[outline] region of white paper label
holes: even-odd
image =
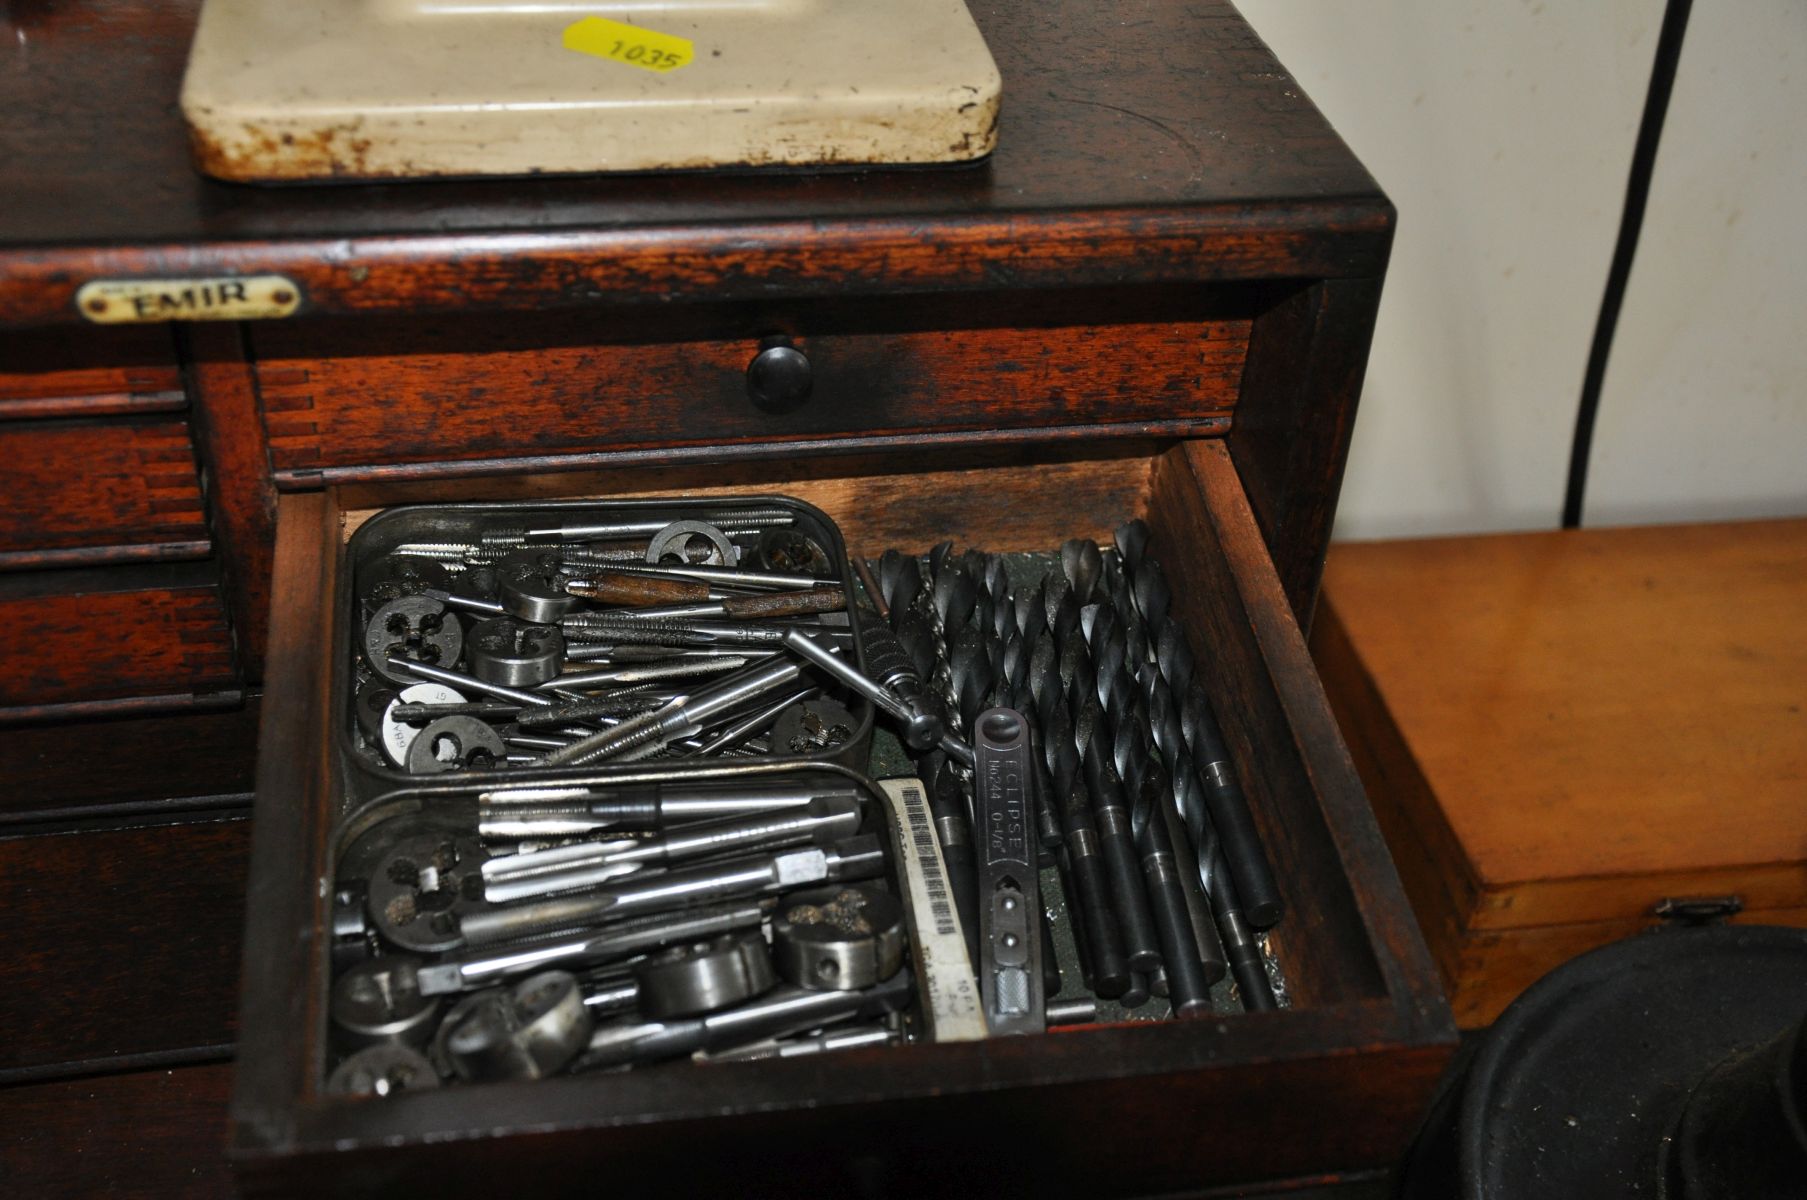
[[[988,1036],[978,984],[969,959],[959,915],[953,904],[942,856],[921,782],[913,778],[880,781],[889,802],[895,838],[910,899],[908,919],[924,996],[928,997],[930,1034],[936,1042],[981,1040]]]

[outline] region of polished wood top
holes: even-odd
[[[1769,881],[1757,890],[1784,889],[1807,904],[1807,559],[1807,520],[1774,521],[1345,544],[1333,547],[1324,579],[1324,598],[1379,693],[1481,885],[1498,889],[1526,881],[1676,873]]]
[[[1089,0],[973,6],[1005,81],[998,152],[966,167],[724,174],[716,173],[265,188],[210,182],[193,169],[177,98],[198,5],[192,0],[24,0],[8,7],[0,106],[15,117],[0,126],[0,323],[74,319],[73,288],[93,277],[285,270],[303,282],[308,311],[536,306],[690,294],[755,297],[869,285],[890,290],[1175,278],[1317,277],[1376,273],[1384,263],[1392,211],[1370,177],[1228,2],[1097,4]]]

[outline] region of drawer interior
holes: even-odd
[[[1041,1130],[1083,1130],[1091,1103],[1070,1107],[1078,1094],[1145,1109],[1153,1086],[1177,1103],[1209,1105],[1224,1086],[1247,1087],[1254,1103],[1228,1120],[1260,1140],[1284,1127],[1289,1104],[1347,1105],[1347,1146],[1292,1146],[1301,1170],[1396,1150],[1447,1051],[1449,1032],[1432,973],[1227,450],[1217,441],[1108,441],[994,452],[899,452],[788,461],[399,484],[351,485],[282,502],[267,730],[260,754],[258,843],[254,855],[239,1111],[241,1153],[251,1159],[362,1139],[475,1136],[504,1126],[613,1130],[597,1144],[638,1163],[676,1152],[686,1121],[720,1132],[722,1114],[743,1116],[746,1136],[781,1113],[899,1103],[924,1106],[926,1124],[957,1130],[984,1096],[1003,1089],[1021,1097]],[[327,737],[331,602],[347,536],[379,509],[404,502],[747,492],[785,493],[820,507],[840,524],[850,554],[874,557],[889,546],[918,552],[943,539],[998,552],[1051,550],[1076,535],[1108,542],[1117,524],[1140,515],[1152,529],[1151,552],[1163,566],[1289,907],[1270,943],[1288,978],[1291,1007],[1271,1013],[1087,1027],[1024,1039],[844,1052],[824,1059],[717,1065],[413,1093],[392,1104],[362,1103],[316,1095],[325,1062],[322,874],[336,797]],[[1273,1147],[1235,1149],[1215,1136],[1153,1150],[1148,1182],[1237,1177],[1274,1169]],[[1382,1082],[1347,1068],[1352,1054],[1396,1067]],[[1052,1150],[1041,1165],[1082,1171],[1077,1148]],[[277,1144],[256,1129],[279,1111]]]

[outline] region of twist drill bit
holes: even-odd
[[[926,682],[933,676],[938,656],[934,632],[928,617],[919,609],[912,608],[895,619],[895,629],[897,640],[911,661],[919,679]]]
[[[990,632],[993,638],[1001,642],[1006,638],[1007,632],[1015,627],[1015,604],[1007,571],[1000,556],[988,556],[984,579],[992,603]]]
[[[1063,693],[1057,662],[1057,654],[1053,636],[1045,636],[1036,641],[1030,656],[1027,681],[1035,706],[1035,710],[1045,728],[1048,724],[1053,703]]]
[[[1133,809],[1131,822],[1144,873],[1161,954],[1160,965],[1174,1015],[1182,1017],[1202,1016],[1211,1012],[1210,985],[1200,958],[1179,870],[1165,817],[1168,789],[1157,764],[1137,772],[1141,782]]]
[[[893,621],[903,612],[914,608],[918,595],[924,590],[920,564],[916,558],[892,549],[884,552],[879,561],[879,586],[884,600],[891,612]]]
[[[969,728],[984,709],[995,680],[989,659],[985,655],[981,638],[977,630],[968,628],[962,631],[950,650],[949,668],[963,728]]]
[[[1046,578],[1038,578],[1032,586],[1021,589],[1015,594],[1014,603],[1016,626],[1018,632],[1032,651],[1048,628],[1045,601]]]
[[[1079,623],[1079,605],[1067,580],[1063,577],[1051,577],[1046,580],[1044,596],[1046,627],[1059,645],[1064,646]]]
[[[977,601],[977,591],[970,577],[955,564],[950,562],[934,575],[931,595],[934,610],[939,618],[942,628],[950,636],[958,629],[966,625]]]
[[[1072,539],[1063,544],[1060,552],[1063,572],[1071,585],[1078,603],[1082,606],[1093,602],[1095,589],[1102,572],[1102,554],[1096,543],[1086,539]]]
[[[931,586],[934,579],[939,577],[945,570],[952,556],[952,541],[943,541],[932,547],[927,556]]]
[[[1100,852],[1104,861],[1127,960],[1134,970],[1149,971],[1161,962],[1159,946],[1121,781],[1103,748],[1094,748],[1088,756],[1082,746],[1082,767],[1099,838]]]
[[[1132,519],[1118,527],[1114,532],[1114,544],[1126,568],[1132,572],[1142,563],[1150,536],[1149,527],[1141,519]]]
[[[1182,731],[1195,768],[1204,784],[1204,803],[1222,842],[1221,853],[1242,900],[1243,912],[1256,929],[1271,928],[1283,914],[1283,903],[1246,799],[1240,787],[1221,732],[1202,689],[1195,686],[1188,690],[1181,706]]]
[[[1151,559],[1146,561],[1131,575],[1131,588],[1136,610],[1150,629],[1159,629],[1169,616],[1171,604],[1171,593],[1159,564]]]
[[[1221,848],[1213,856],[1209,872],[1211,884],[1207,891],[1231,970],[1245,1008],[1249,1011],[1270,1011],[1279,1007],[1266,972],[1265,960],[1258,941],[1246,921],[1234,882],[1231,878]]]
[[[1169,619],[1162,623],[1156,642],[1156,663],[1163,681],[1176,698],[1183,697],[1193,681],[1194,660],[1184,634],[1177,621]]]

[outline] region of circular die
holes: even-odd
[[[391,655],[448,668],[457,661],[463,649],[463,630],[456,617],[448,613],[443,603],[423,596],[405,596],[380,607],[366,626],[363,646],[366,659],[375,673],[394,685],[405,686],[417,681],[389,664]]]
[[[501,578],[498,568],[492,565],[475,565],[467,568],[453,577],[447,586],[449,591],[457,595],[486,600],[495,600],[499,599]]]
[[[456,1075],[470,1081],[538,1079],[562,1071],[588,1044],[593,1024],[577,981],[570,973],[556,970],[539,973],[470,1007],[443,1037],[443,1051]]]
[[[653,536],[646,553],[646,563],[657,565],[669,558],[681,563],[687,562],[729,567],[737,565],[740,551],[718,527],[701,521],[681,520],[672,523]],[[690,547],[700,539],[711,551],[699,561],[689,553]]]
[[[386,555],[369,564],[358,572],[358,594],[368,609],[374,609],[405,596],[417,595],[428,589],[444,589],[447,585],[449,574],[441,564],[430,559],[399,555]]]
[[[384,957],[361,962],[344,971],[334,984],[329,1010],[338,1042],[350,1048],[385,1043],[422,1046],[430,1039],[440,1007],[438,999],[421,995],[417,974],[418,961],[405,957]]]
[[[431,722],[420,731],[408,749],[406,767],[410,774],[425,775],[470,769],[486,769],[501,766],[506,762],[507,750],[500,736],[485,721],[469,716],[447,716]]]
[[[791,706],[778,715],[772,728],[773,753],[817,757],[834,752],[851,739],[859,723],[846,708],[831,701],[809,700]]]
[[[440,683],[420,683],[403,689],[394,696],[382,715],[379,741],[384,752],[396,766],[407,767],[408,752],[423,727],[399,721],[393,716],[393,708],[400,703],[419,704],[444,704],[464,702],[465,696],[453,689]]]
[[[740,1004],[766,992],[778,982],[764,938],[756,929],[692,944],[673,947],[653,955],[636,968],[639,1006],[643,1014],[654,1019],[693,1016]]]
[[[485,619],[473,627],[468,642],[468,657],[471,673],[484,681],[519,688],[528,688],[555,678],[563,668],[565,640],[558,626],[535,624],[504,616]]]
[[[895,895],[870,886],[837,886],[795,894],[785,899],[773,921],[773,955],[781,975],[791,983],[809,990],[859,990],[889,979],[902,965],[905,939],[903,906]]]
[[[370,742],[380,743],[382,739],[384,717],[388,710],[396,701],[399,694],[397,687],[385,680],[374,678],[365,681],[358,686],[354,701],[355,712],[359,728]]]
[[[489,855],[474,837],[419,833],[400,840],[378,863],[368,883],[367,902],[371,922],[384,939],[405,950],[425,954],[452,950],[463,944],[458,915],[467,908],[483,901],[482,865]]]
[[[579,599],[566,592],[565,585],[570,576],[563,571],[560,557],[552,552],[531,549],[514,551],[504,557],[498,567],[500,582],[499,597],[506,614],[531,622],[550,625],[577,605]]]
[[[341,1063],[328,1079],[327,1092],[338,1095],[387,1096],[404,1091],[438,1087],[439,1079],[430,1062],[419,1053],[404,1046],[382,1044],[370,1046],[352,1055]]]
[[[832,578],[836,573],[833,561],[823,547],[813,539],[793,528],[775,527],[766,530],[761,534],[757,546],[757,564],[765,570],[794,574],[806,574],[821,578]]]

